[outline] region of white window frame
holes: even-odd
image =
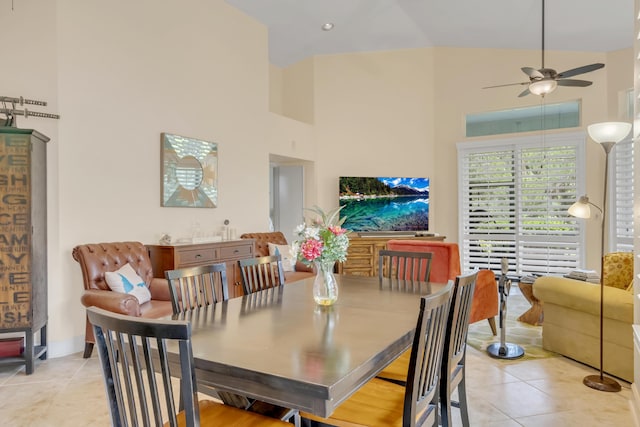
[[[609,207],[607,211],[608,233],[609,238],[606,252],[632,252],[634,245],[634,227],[633,220],[634,198],[634,146],[631,136],[625,140],[614,145],[609,157],[609,174],[608,181]]]
[[[576,199],[585,192],[586,182],[585,175],[586,165],[585,150],[586,136],[584,132],[558,132],[550,133],[546,132],[540,135],[532,136],[516,136],[484,141],[461,142],[457,144],[458,156],[458,172],[459,240],[461,248],[461,258],[463,270],[469,270],[475,268],[488,268],[498,272],[500,268],[500,253],[487,257],[487,265],[480,267],[477,262],[470,261],[470,241],[482,244],[477,235],[472,236],[466,235],[465,212],[467,188],[465,188],[468,179],[465,175],[465,156],[470,153],[478,153],[513,149],[514,152],[522,148],[549,147],[564,146],[568,145],[576,147],[575,195]],[[506,240],[513,240],[513,254],[509,255],[509,273],[514,274],[531,274],[536,273],[563,274],[577,268],[584,268],[585,262],[585,224],[583,220],[574,219],[575,235],[567,236],[558,236],[551,233],[546,237],[547,241],[565,242],[575,246],[574,258],[561,267],[546,265],[536,271],[527,271],[519,264],[519,247],[526,246],[527,238],[520,235],[518,219],[516,215],[513,234],[505,236]],[[519,211],[518,189],[515,187],[515,210]],[[518,166],[515,170],[514,182],[519,181]],[[496,239],[489,234],[488,240],[504,240],[501,235]]]

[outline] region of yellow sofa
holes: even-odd
[[[543,334],[543,348],[563,355],[598,369],[600,364],[599,345],[600,323],[600,285],[561,277],[546,276],[538,278],[534,283],[533,288],[534,295],[543,302],[544,311]],[[633,253],[614,253],[605,255],[605,266],[603,274],[604,285],[604,317],[603,370],[609,374],[633,382],[633,294],[632,290],[633,270]]]

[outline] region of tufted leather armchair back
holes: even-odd
[[[239,236],[242,238],[246,238],[255,239],[255,254],[257,257],[270,256],[269,252],[268,243],[280,245],[287,245],[288,243],[283,233],[279,231],[272,232],[246,233]]]
[[[112,243],[102,243],[78,245],[73,249],[72,256],[80,265],[82,270],[84,282],[84,289],[89,289],[110,290],[105,280],[105,272],[115,271],[127,263],[129,263],[137,273],[145,282],[148,288],[153,277],[153,273],[151,263],[147,249],[141,242],[114,242]]]

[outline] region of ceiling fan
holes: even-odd
[[[522,67],[521,70],[529,77],[529,81],[525,82],[507,84],[485,87],[482,89],[521,85],[529,85],[526,89],[517,96],[522,97],[531,94],[543,96],[554,91],[557,86],[562,86],[585,87],[591,85],[592,81],[573,79],[568,79],[571,77],[597,70],[602,68],[606,65],[602,63],[595,63],[567,70],[560,73],[551,68],[545,68],[545,0],[542,0],[542,66],[539,70],[531,67]]]

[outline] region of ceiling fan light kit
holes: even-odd
[[[554,91],[557,87],[558,83],[554,80],[539,80],[531,83],[528,88],[529,92],[535,95],[543,96]]]
[[[545,67],[545,0],[542,0],[542,66],[539,70],[531,67],[522,67],[521,70],[529,77],[529,81],[523,82],[484,87],[484,89],[520,85],[527,85],[527,88],[517,96],[522,97],[531,94],[543,96],[552,92],[559,86],[580,87],[585,87],[591,85],[591,81],[575,79],[568,79],[570,77],[594,71],[602,68],[606,65],[602,63],[595,63],[575,68],[559,73],[554,69]]]

